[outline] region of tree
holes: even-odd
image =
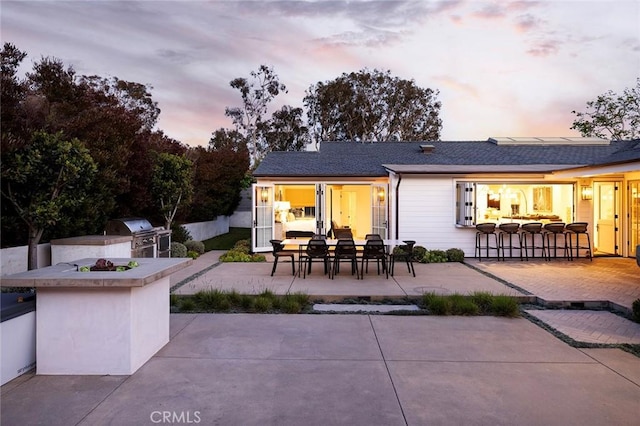
[[[625,89],[621,95],[617,95],[611,90],[599,96],[595,100],[587,102],[587,112],[571,112],[577,116],[570,128],[577,130],[585,137],[597,137],[614,140],[633,139],[640,137],[640,78],[637,78],[635,87]]]
[[[431,89],[418,87],[413,80],[404,80],[397,77],[392,77],[390,71],[384,71],[363,69],[356,73],[344,73],[333,81],[319,82],[308,89],[304,101],[310,126],[316,143],[322,140],[362,140],[378,142],[404,140],[439,140],[442,122],[438,115],[442,104],[435,99],[440,92]]]
[[[237,130],[245,135],[247,142],[251,164],[255,164],[264,154],[267,148],[259,136],[258,130],[267,111],[269,103],[281,92],[286,92],[286,86],[280,83],[278,77],[272,68],[261,65],[258,70],[250,73],[252,81],[242,78],[236,78],[230,82],[231,87],[240,91],[243,103],[243,107],[226,108],[225,114],[231,118]]]
[[[181,202],[189,203],[193,191],[192,180],[192,172],[193,174],[192,162],[185,157],[167,153],[159,153],[156,158],[153,169],[153,174],[151,184],[151,192],[158,201],[165,220],[165,229],[171,229],[171,223]]]
[[[200,147],[192,148],[190,155],[194,158],[195,170],[194,180],[198,182],[188,218],[193,221],[201,221],[212,220],[221,215],[232,215],[240,201],[240,194],[249,166],[249,155],[244,136],[235,130],[219,129],[213,133],[207,148]]]
[[[80,206],[86,195],[96,171],[96,166],[87,149],[76,139],[69,141],[64,139],[62,133],[52,134],[38,132],[34,134],[32,143],[11,152],[3,161],[1,193],[13,206],[28,228],[28,270],[37,268],[37,247],[45,229],[56,225],[64,215],[73,216],[73,210]]]
[[[308,129],[304,124],[302,117],[303,112],[301,108],[293,108],[285,104],[281,109],[274,112],[271,119],[263,123],[260,128],[260,132],[268,147],[268,151],[298,151],[303,150],[310,141]]]

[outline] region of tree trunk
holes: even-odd
[[[38,269],[38,244],[42,236],[43,230],[38,229],[33,227],[29,227],[28,250],[28,270]]]

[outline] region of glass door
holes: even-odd
[[[388,228],[388,189],[386,185],[372,185],[371,199],[372,211],[372,233],[380,235],[383,239],[386,239],[388,235],[387,226]]]
[[[271,250],[271,245],[269,241],[273,238],[274,228],[274,209],[273,205],[274,195],[274,187],[271,185],[264,185],[252,184],[252,205],[253,203],[252,216],[253,233],[252,244],[252,250],[256,252],[267,251]]]
[[[594,201],[594,219],[595,224],[594,235],[594,243],[596,254],[607,255],[618,255],[619,244],[618,239],[619,223],[618,225],[619,213],[619,198],[617,194],[618,186],[618,182],[594,182],[594,189],[595,194]]]
[[[637,254],[637,246],[640,245],[640,180],[639,180],[629,182],[629,212],[630,221],[629,225],[630,235],[629,242],[630,240],[629,255],[634,258]]]

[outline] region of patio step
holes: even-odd
[[[313,311],[324,312],[381,312],[404,311],[418,311],[419,307],[416,305],[386,305],[364,304],[313,304]]]

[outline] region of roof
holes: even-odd
[[[629,141],[612,141],[608,144],[596,143],[580,144],[577,140],[562,144],[497,144],[495,138],[484,141],[429,141],[373,143],[348,141],[344,142],[323,142],[318,152],[269,152],[254,172],[255,177],[388,177],[388,168],[408,173],[454,173],[458,170],[467,173],[475,171],[486,172],[488,168],[475,166],[497,166],[494,171],[551,171],[592,165],[640,161],[640,139]]]

